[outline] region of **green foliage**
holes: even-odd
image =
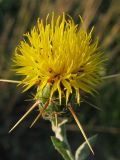
[[[90,153],[90,150],[86,142],[84,142],[84,143],[80,145],[76,151],[75,156],[75,160],[87,160],[88,157]],[[93,136],[88,139],[91,145],[94,146],[97,136],[95,136],[97,135]]]
[[[56,127],[56,129],[53,129],[53,130],[55,134],[55,136],[52,136],[51,139],[54,146],[57,151],[61,154],[64,159],[65,160],[87,160],[88,156],[89,156],[91,151],[90,152],[90,148],[89,148],[87,143],[85,142],[79,146],[77,150],[75,152],[75,156],[72,155],[70,147],[66,137],[67,137],[66,135],[65,126],[63,125],[59,125],[58,123],[58,126],[54,126],[51,128]],[[95,136],[97,135],[93,136],[88,139],[89,141],[92,146],[92,148],[95,144],[95,143],[97,136]],[[53,123],[52,124],[53,126]]]
[[[73,160],[70,154],[68,146],[65,144],[66,143],[61,141],[55,137],[51,137],[52,142],[56,150],[63,156],[64,160]]]

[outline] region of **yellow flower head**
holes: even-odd
[[[64,107],[64,101],[66,101],[66,105],[68,109],[71,113],[75,120],[90,149],[94,153],[85,133],[75,113],[69,96],[75,93],[76,97],[77,103],[80,103],[81,92],[86,92],[91,94],[95,91],[95,87],[98,85],[101,80],[100,72],[104,59],[98,47],[98,40],[92,41],[92,35],[93,27],[89,33],[86,30],[83,21],[80,17],[82,24],[82,28],[76,25],[71,17],[66,18],[64,12],[61,19],[60,15],[55,21],[54,16],[54,12],[51,17],[51,21],[52,22],[48,23],[48,15],[46,19],[46,24],[44,25],[42,20],[38,19],[37,26],[32,29],[30,33],[25,34],[24,40],[20,42],[20,45],[16,48],[15,55],[13,59],[16,73],[24,77],[20,84],[21,84],[25,87],[24,91],[28,90],[30,87],[35,86],[37,87],[36,96],[35,95],[36,102],[22,117],[12,128],[10,132],[33,110],[36,106],[39,106],[39,111],[40,111],[38,115],[31,125],[32,127],[40,116],[44,116],[45,114],[52,115],[54,114],[54,118],[57,120],[56,115],[60,113],[58,109],[58,106],[56,110],[56,104],[52,103],[52,97],[58,98],[60,102],[61,107]],[[44,97],[44,94],[49,99],[46,100],[39,97]]]
[[[44,25],[42,20],[38,18],[37,26],[32,29],[30,33],[25,33],[25,38],[16,49],[15,54],[13,60],[16,67],[15,69],[17,74],[25,76],[21,83],[25,86],[25,91],[29,89],[29,88],[33,86],[37,86],[37,91],[36,96],[38,96],[42,91],[47,84],[50,84],[51,88],[50,93],[50,98],[52,98],[56,92],[61,103],[61,97],[64,95],[66,99],[66,105],[69,101],[69,97],[75,90],[77,102],[78,104],[80,101],[80,97],[81,91],[83,91],[91,94],[95,91],[95,87],[99,84],[101,78],[99,73],[101,68],[101,65],[104,60],[99,50],[98,45],[98,40],[92,41],[92,34],[93,28],[88,34],[85,28],[82,19],[82,27],[80,27],[74,23],[73,19],[69,17],[66,18],[64,12],[62,17],[58,16],[57,20],[54,19],[54,14],[52,14],[51,21],[52,22],[48,23],[48,15],[46,19],[46,24]]]

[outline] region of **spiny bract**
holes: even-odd
[[[16,48],[15,55],[13,59],[15,67],[16,74],[25,76],[21,83],[25,86],[25,91],[31,87],[37,85],[36,97],[41,92],[48,83],[51,84],[50,98],[57,92],[59,96],[58,97],[61,105],[61,96],[65,95],[67,105],[70,96],[74,90],[76,94],[77,103],[81,102],[80,101],[80,97],[81,91],[87,92],[91,94],[95,91],[95,88],[99,83],[101,79],[99,75],[102,63],[104,60],[102,54],[99,50],[98,45],[98,40],[92,41],[92,34],[93,28],[88,34],[85,28],[82,19],[80,18],[82,23],[82,27],[80,27],[74,23],[73,19],[69,17],[66,18],[64,12],[61,18],[59,15],[56,21],[54,17],[54,14],[52,14],[50,23],[48,23],[48,16],[47,16],[45,26],[41,19],[38,19],[37,26],[32,29],[30,33],[26,33],[24,38]]]

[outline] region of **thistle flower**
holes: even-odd
[[[98,44],[98,40],[92,41],[92,37],[93,27],[89,33],[85,29],[83,20],[80,17],[82,24],[82,28],[76,25],[71,17],[66,18],[64,12],[61,19],[60,15],[55,22],[54,15],[53,13],[50,21],[52,22],[48,23],[48,15],[46,19],[46,24],[44,25],[42,20],[38,18],[37,26],[32,29],[30,33],[26,33],[24,38],[17,47],[13,59],[14,63],[14,67],[17,74],[23,76],[23,80],[19,83],[24,86],[24,92],[33,86],[36,86],[37,88],[35,95],[36,102],[23,116],[14,126],[10,131],[10,132],[31,112],[35,107],[39,105],[40,112],[35,120],[32,124],[33,125],[40,116],[49,108],[53,107],[53,104],[51,107],[51,102],[54,97],[59,99],[59,105],[63,105],[65,107],[70,111],[79,127],[86,141],[92,152],[93,151],[84,132],[80,123],[70,102],[70,97],[74,92],[76,96],[76,101],[79,105],[80,103],[81,92],[86,92],[92,94],[96,91],[94,87],[98,86],[101,80],[100,72],[104,59],[101,52],[99,50]],[[40,103],[44,100],[40,98],[43,93],[46,95],[46,93],[48,94],[47,99],[44,103],[44,107],[40,107]],[[66,103],[64,105],[63,97]],[[53,109],[52,112],[57,111]]]
[[[66,105],[68,104],[70,95],[71,95],[74,89],[76,93],[77,103],[80,103],[80,99],[81,91],[83,91],[91,94],[95,91],[95,87],[99,84],[101,78],[99,72],[100,72],[102,61],[103,63],[102,53],[100,53],[98,46],[98,40],[92,41],[92,34],[93,28],[88,34],[83,25],[80,29],[70,17],[67,21],[63,13],[62,20],[60,15],[55,22],[54,17],[53,13],[50,25],[48,22],[48,16],[46,19],[46,24],[44,25],[42,20],[38,19],[37,26],[32,29],[30,33],[24,34],[25,38],[16,49],[14,59],[13,57],[14,64],[16,67],[16,74],[25,76],[21,83],[25,87],[24,91],[28,90],[31,86],[37,86],[36,97],[42,91],[47,84],[51,84],[50,99],[52,99],[52,97],[56,91],[58,92],[60,104],[61,104],[61,98],[65,93],[66,99]]]

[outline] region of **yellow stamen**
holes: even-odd
[[[68,107],[71,113],[74,118],[74,119],[76,122],[82,134],[86,141],[86,142],[88,145],[90,149],[94,156],[94,152],[91,146],[85,133],[76,115],[72,107],[70,106]]]

